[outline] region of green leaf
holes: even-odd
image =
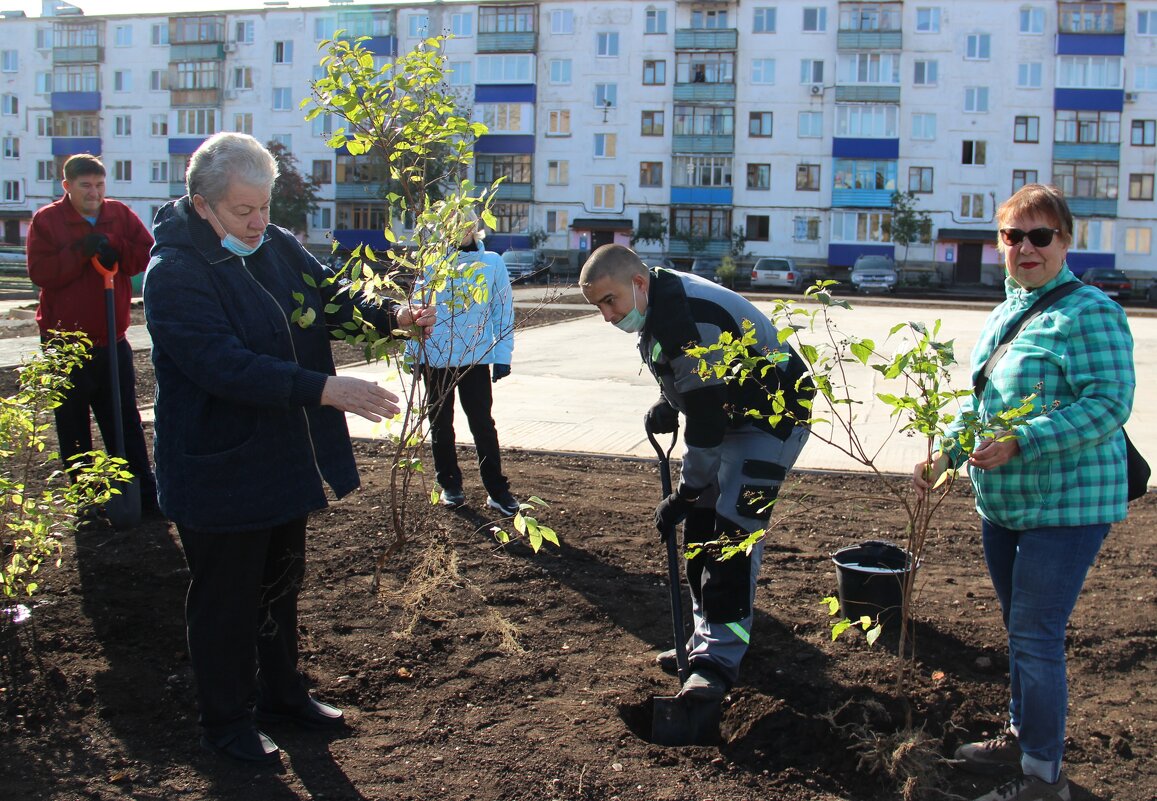
[[[848,619],[845,618],[832,626],[831,640],[834,641],[849,628],[852,626],[852,622]]]
[[[882,633],[882,625],[877,625],[866,633],[866,639],[870,647],[873,645]]]

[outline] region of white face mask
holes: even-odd
[[[622,319],[614,323],[616,328],[627,333],[636,333],[641,330],[645,322],[645,315],[638,310],[637,287],[633,281],[631,282],[633,307]]]

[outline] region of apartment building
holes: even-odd
[[[236,130],[284,143],[319,183],[322,202],[304,237],[311,245],[383,243],[382,167],[366,158],[337,154],[324,145],[333,120],[304,121],[299,105],[319,71],[317,45],[339,30],[370,38],[367,45],[383,64],[431,34],[453,34],[444,47],[450,80],[471,115],[490,128],[476,144],[475,179],[480,185],[502,176],[490,246],[585,250],[613,240],[679,259],[740,249],[753,255],[789,255],[806,264],[846,267],[861,253],[886,254],[957,283],[996,282],[1001,272],[994,246],[994,208],[1019,186],[1037,179],[1063,187],[1077,217],[1072,267],[1115,266],[1142,277],[1153,270],[1154,178],[1157,173],[1157,2],[1063,2],[998,0],[893,2],[735,0],[451,2],[328,4],[294,9],[277,5],[220,12],[0,19],[0,218],[6,243],[22,242],[32,211],[59,195],[59,165],[72,152],[97,152],[109,167],[109,191],[147,220],[160,204],[183,193],[183,174],[188,155],[213,131]],[[899,249],[888,236],[892,192],[912,190],[932,221],[926,240]]]

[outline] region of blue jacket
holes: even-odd
[[[514,319],[512,293],[508,271],[502,258],[496,253],[486,251],[480,240],[475,251],[457,252],[456,270],[444,286],[435,289],[430,286],[431,276],[415,284],[414,301],[437,307],[437,318],[428,338],[419,345],[415,340],[410,343],[410,356],[417,362],[434,367],[454,367],[493,363],[509,365],[512,359]]]
[[[269,225],[265,243],[254,255],[242,259],[225,250],[210,225],[195,214],[188,196],[163,206],[153,227],[156,240],[144,287],[145,317],[153,343],[152,356],[156,376],[155,423],[155,459],[160,505],[165,515],[179,525],[209,532],[265,528],[298,518],[327,505],[323,479],[339,498],[360,485],[343,412],[319,404],[326,378],[334,373],[328,326],[340,325],[351,317],[354,304],[349,297],[319,286],[328,273],[286,230]],[[290,314],[300,306],[293,293],[299,293],[317,317],[307,328],[290,322]],[[365,309],[366,318],[388,331],[394,327],[392,309]],[[303,278],[310,274],[314,287]]]

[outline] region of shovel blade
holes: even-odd
[[[133,528],[140,524],[142,515],[141,504],[140,483],[138,478],[134,477],[131,481],[114,483],[115,488],[119,490],[119,494],[114,495],[105,503],[104,508],[105,515],[115,530],[125,530]]]
[[[707,745],[718,742],[721,713],[720,702],[698,700],[685,696],[653,697],[652,737],[650,741],[656,744],[670,746]]]

